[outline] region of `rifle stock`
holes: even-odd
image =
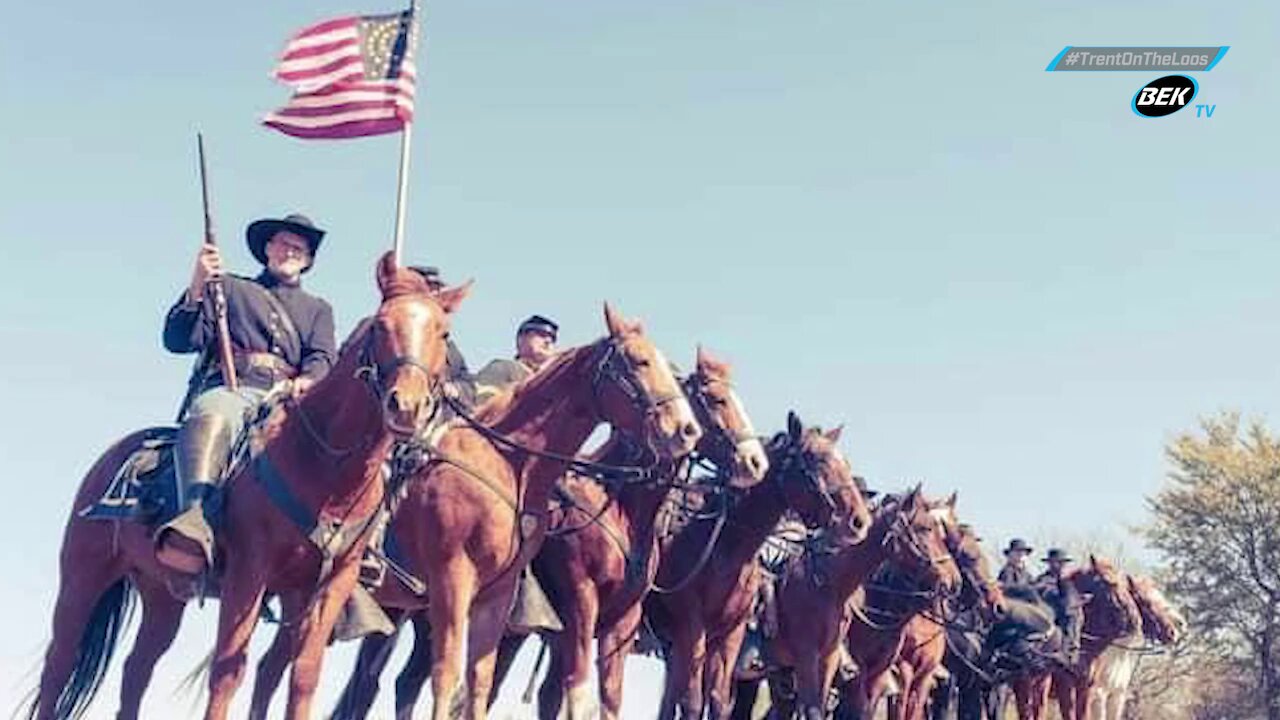
[[[225,387],[234,391],[238,388],[238,384],[229,332],[227,316],[227,302],[221,280],[210,280],[206,288],[210,295],[215,315],[219,365]],[[197,139],[202,200],[204,216],[205,243],[213,245],[217,244],[211,217],[205,157],[202,134],[197,132]]]

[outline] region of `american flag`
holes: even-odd
[[[294,88],[295,94],[287,105],[267,115],[263,124],[292,136],[310,139],[341,139],[400,132],[413,116],[415,71],[413,59],[416,42],[412,10],[393,14],[339,18],[318,23],[300,31],[290,39],[273,74],[275,78]]]

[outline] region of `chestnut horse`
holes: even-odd
[[[565,510],[552,512],[547,538],[533,563],[566,626],[564,638],[581,626],[590,627],[600,639],[598,655],[603,712],[616,718],[621,702],[622,659],[629,653],[640,619],[641,602],[657,570],[655,519],[659,506],[675,488],[679,466],[666,461],[645,481],[627,483],[616,491],[616,499],[599,484],[569,472],[557,491],[571,500]],[[731,384],[731,368],[698,349],[695,372],[681,383],[704,431],[696,451],[742,487],[760,481],[767,469],[767,457]],[[359,658],[334,716],[336,720],[364,720],[377,693],[378,681],[396,637],[372,636],[363,639]],[[414,650],[396,682],[396,717],[409,718],[430,666],[429,632],[423,612],[414,614]],[[589,660],[591,634],[578,632],[572,642],[560,638],[552,644],[553,662],[544,687],[557,686],[553,698],[557,712],[565,691],[566,664],[558,658],[567,645],[583,677]],[[593,458],[598,463],[615,466],[634,462],[634,448],[624,435],[615,433]],[[493,693],[498,687],[525,637],[507,636],[501,646]],[[600,620],[580,617],[590,609]]]
[[[384,300],[369,325],[362,327],[345,345],[332,371],[290,412],[282,413],[268,425],[266,447],[253,464],[229,481],[225,521],[221,534],[226,560],[222,579],[218,634],[210,669],[207,720],[224,720],[243,675],[247,648],[265,592],[280,596],[282,612],[281,632],[288,634],[293,665],[286,717],[292,720],[308,719],[324,653],[336,619],[357,581],[358,564],[382,498],[381,466],[393,442],[419,433],[439,409],[449,318],[469,288],[432,294],[418,274],[397,268],[389,252],[379,265],[378,282]]]
[[[788,415],[787,432],[777,434],[768,444],[769,470],[764,481],[749,490],[721,498],[723,519],[703,517],[691,521],[664,542],[657,579],[670,593],[650,593],[644,607],[655,632],[667,642],[666,681],[660,717],[669,720],[679,711],[685,719],[701,718],[707,697],[711,718],[728,718],[733,708],[733,674],[761,577],[755,557],[787,507],[796,510],[810,527],[825,527],[834,547],[847,547],[862,542],[871,523],[869,509],[847,462],[836,446],[840,428],[824,433],[815,428],[805,429],[794,413]]]
[[[1030,675],[1015,679],[1013,686],[1020,720],[1043,720],[1051,686],[1063,720],[1090,720],[1089,697],[1096,680],[1098,658],[1107,648],[1141,628],[1141,615],[1128,587],[1127,577],[1105,559],[1091,555],[1088,568],[1075,570],[1067,575],[1068,579],[1085,598],[1079,662],[1072,672],[1060,671]]]
[[[1098,657],[1095,675],[1096,681],[1090,699],[1090,719],[1095,720],[1123,720],[1130,686],[1142,655],[1149,652],[1145,644],[1152,643],[1158,646],[1176,645],[1186,633],[1187,624],[1185,619],[1160,591],[1152,579],[1146,577],[1129,575],[1127,579],[1128,587],[1142,618],[1142,630],[1114,642]]]
[[[633,485],[625,488],[612,505],[600,485],[570,476],[562,487],[572,500],[573,507],[556,515],[552,525],[559,533],[549,539],[533,563],[566,627],[549,638],[550,661],[540,694],[540,718],[555,720],[566,696],[570,706],[587,705],[587,701],[573,699],[587,691],[592,637],[598,637],[597,653],[600,717],[618,719],[621,710],[625,659],[632,653],[642,618],[643,603],[657,575],[660,558],[657,533],[659,507],[670,498],[669,485]],[[694,373],[687,379],[686,392],[705,426],[715,430],[704,435],[697,451],[715,464],[730,489],[745,490],[762,481],[769,466],[767,456],[731,384],[731,368],[699,350]]]
[[[927,702],[935,685],[935,677],[945,658],[947,646],[947,626],[960,616],[975,611],[988,620],[1001,616],[1005,611],[1005,601],[1002,590],[994,578],[979,539],[969,526],[957,523],[954,514],[954,494],[948,506],[951,512],[941,518],[948,548],[960,571],[963,580],[958,598],[940,598],[930,611],[913,616],[906,625],[902,646],[896,661],[897,674],[902,690],[896,702],[901,704],[896,716],[901,720],[925,720]]]
[[[277,411],[266,432],[270,464],[281,469],[280,480],[307,508],[323,509],[325,518],[357,508],[349,498],[350,482],[335,473],[338,464],[355,474],[385,446],[391,424],[416,424],[423,411],[391,407],[390,398],[397,394],[401,403],[434,390],[435,378],[423,378],[421,367],[443,366],[446,317],[465,297],[466,289],[448,290],[432,301],[416,291],[426,288],[395,268],[387,256],[379,264],[379,281],[384,297],[378,334],[358,346],[349,341],[333,372],[293,408]],[[60,558],[60,585],[54,613],[53,632],[30,716],[38,720],[57,720],[82,716],[100,685],[132,603],[141,596],[143,614],[134,647],[124,666],[118,719],[135,719],[155,664],[177,635],[186,602],[171,595],[169,587],[187,582],[157,563],[149,528],[140,523],[88,520],[75,511],[67,522]],[[316,589],[315,569],[318,552],[264,496],[251,468],[228,484],[226,526],[245,529],[224,534],[222,547],[229,567],[250,533],[274,532],[292,544],[292,553],[311,566],[308,590]],[[97,460],[82,482],[73,506],[78,510],[97,502],[121,466],[156,430],[138,431],[122,439]],[[368,440],[339,464],[326,457],[322,468],[316,469],[323,445],[310,436],[314,434],[338,443],[345,432]],[[386,371],[371,393],[368,382],[354,377],[357,361]],[[310,646],[298,689],[313,683],[319,655]],[[223,655],[220,679],[234,679],[235,655]],[[251,628],[258,602],[243,602],[238,611]],[[297,421],[305,414],[310,430]]]
[[[600,423],[608,423],[657,460],[675,460],[692,451],[702,432],[663,354],[649,341],[639,323],[628,323],[606,303],[607,336],[591,344],[563,352],[545,368],[509,392],[481,407],[477,423],[453,423],[429,451],[428,460],[406,483],[406,494],[387,531],[404,551],[406,569],[427,581],[427,595],[421,596],[390,580],[380,586],[375,596],[383,607],[408,611],[428,610],[432,651],[433,719],[449,718],[462,668],[466,667],[467,717],[484,718],[491,689],[497,648],[512,607],[519,575],[541,547],[548,523],[548,501],[555,482],[575,461],[573,457]],[[268,698],[279,656],[263,660],[258,678]]]
[[[824,718],[843,646],[857,659],[860,648],[846,644],[852,623],[861,622],[873,611],[863,605],[866,584],[879,567],[891,568],[930,593],[949,592],[960,583],[959,572],[946,547],[942,530],[918,486],[901,497],[886,497],[875,511],[866,540],[858,545],[830,550],[806,549],[805,554],[789,563],[778,580],[777,599],[779,631],[769,644],[771,657],[778,666],[792,671],[795,700],[803,717],[813,720]],[[861,680],[868,674],[864,664],[852,685],[854,708],[860,713],[865,706],[867,688]],[[781,717],[790,717],[793,710],[785,693],[777,693],[775,708]],[[776,671],[770,680],[782,680]]]

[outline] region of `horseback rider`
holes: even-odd
[[[1066,552],[1057,548],[1051,548],[1042,560],[1047,566],[1046,572],[1036,578],[1033,584],[1040,595],[1054,610],[1056,623],[1064,632],[1065,640],[1065,654],[1070,665],[1074,667],[1078,661],[1083,623],[1083,603],[1079,593],[1064,573],[1067,565],[1073,562]]]
[[[1026,558],[1033,552],[1033,548],[1024,540],[1020,538],[1013,538],[1003,552],[1006,560],[998,575],[998,581],[1003,587],[1031,585],[1032,577],[1030,570],[1026,567]]]
[[[193,379],[199,391],[189,404],[174,449],[179,513],[156,532],[157,559],[166,566],[193,575],[211,566],[213,558],[213,532],[207,519],[217,515],[216,493],[226,471],[232,447],[244,427],[247,415],[273,390],[285,383],[289,394],[298,398],[325,375],[337,359],[332,305],[302,289],[301,276],[311,269],[325,232],[301,214],[256,220],[245,229],[249,251],[264,268],[255,278],[224,273],[219,247],[206,242],[198,252],[190,284],[165,316],[163,346],[172,353],[205,353],[204,375]],[[227,321],[239,387],[233,390],[224,386],[216,350],[218,341],[215,310],[206,286],[213,280],[221,280],[225,292]],[[183,550],[178,536],[200,547],[200,557]]]
[[[558,338],[558,325],[546,317],[535,314],[523,321],[518,327],[516,337],[516,354],[513,359],[501,358],[493,360],[475,375],[477,401],[484,401],[501,391],[522,382],[547,364],[556,354],[555,344]]]
[[[476,402],[481,403],[522,382],[542,368],[555,357],[559,326],[554,321],[535,313],[518,326],[516,336],[516,354],[514,359],[500,358],[492,360],[475,375]],[[526,567],[521,574],[514,605],[508,619],[508,630],[517,634],[526,634],[542,631],[556,632],[564,629],[562,623],[530,567]]]

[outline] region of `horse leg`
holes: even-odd
[[[229,563],[222,581],[217,638],[209,675],[209,698],[204,720],[226,720],[234,694],[242,681],[247,659],[247,648],[257,621],[266,586],[262,571],[255,567],[239,567],[234,562],[235,554],[229,554]]]
[[[785,720],[794,720],[797,710],[794,672],[784,671],[772,672],[768,676],[768,687],[772,710],[770,717]],[[841,716],[839,707],[834,717],[843,720],[848,716]],[[852,720],[860,720],[858,717]]]
[[[116,720],[137,720],[143,695],[150,682],[157,661],[170,647],[178,632],[185,609],[185,602],[175,599],[163,585],[139,577],[137,584],[142,600],[142,616],[138,632],[131,652],[124,665],[122,678],[120,707]]]
[[[1032,696],[1032,701],[1034,705],[1035,720],[1043,720],[1048,709],[1049,699],[1051,691],[1051,683],[1050,678],[1046,677],[1037,682],[1035,687],[1035,691]],[[1070,715],[1064,715],[1058,720],[1071,720]]]
[[[734,701],[729,720],[754,720],[753,713],[759,694],[760,680],[743,680],[734,682],[733,697]]]
[[[470,605],[475,579],[474,569],[462,563],[455,563],[432,575],[441,581],[429,583],[429,620],[431,628],[432,661],[432,720],[449,720],[450,713],[464,661],[464,642],[467,636]]]
[[[1125,709],[1127,702],[1127,692],[1120,690],[1114,690],[1108,694],[1106,701],[1105,716],[1099,720],[1123,720]]]
[[[542,720],[557,720],[564,702],[564,685],[566,657],[572,651],[563,637],[563,633],[558,633],[542,640],[548,645],[549,660],[546,675],[539,688],[538,699],[538,717]]]
[[[355,665],[332,714],[329,720],[362,720],[367,717],[380,689],[380,677],[388,662],[398,640],[400,627],[390,636],[371,634],[361,639]]]
[[[642,606],[638,601],[611,627],[602,633],[597,649],[597,658],[600,700],[600,716],[608,720],[616,720],[621,717],[625,664],[634,647],[642,618]]]
[[[678,708],[686,708],[691,680],[695,666],[701,666],[701,660],[699,648],[705,644],[701,629],[693,627],[691,623],[673,623],[671,647],[666,662],[664,691],[658,720],[674,720]]]
[[[932,689],[932,675],[920,676],[913,668],[904,672],[904,677],[910,676],[910,682],[904,683],[906,687],[902,696],[902,717],[906,720],[925,720],[925,708],[927,699]]]
[[[490,708],[496,699],[499,689],[506,679],[513,663],[525,641],[531,636],[527,635],[519,635],[505,634],[500,642],[495,670],[494,689],[490,697]],[[534,676],[538,670],[535,665]]]
[[[395,704],[396,720],[411,720],[413,712],[424,685],[431,672],[432,656],[430,625],[425,612],[416,612],[410,618],[414,628],[414,642],[411,653],[395,682]],[[381,662],[384,667],[389,658],[389,651]]]
[[[688,678],[686,683],[684,696],[680,704],[682,720],[702,720],[705,706],[704,681],[707,658],[707,640],[704,633],[700,633],[693,646]]]
[[[491,694],[494,684],[494,672],[498,650],[510,611],[509,598],[514,597],[515,589],[514,582],[509,588],[497,589],[504,584],[495,586],[487,601],[474,606],[468,636],[468,653],[467,684],[470,701],[470,720],[481,720],[486,719]]]
[[[746,631],[745,623],[734,629],[708,649],[707,673],[705,685],[710,719],[715,720],[729,720],[734,707],[734,684],[733,675]]]
[[[958,685],[954,675],[950,675],[945,681],[935,683],[932,695],[933,699],[928,716],[931,720],[947,720],[953,701],[953,694]]]
[[[561,647],[564,652],[560,684],[566,700],[566,715],[569,720],[583,720],[590,714],[591,692],[589,682],[591,647],[598,615],[598,601],[593,587],[581,589],[567,596],[565,606],[560,613],[565,627],[561,634]]]
[[[311,606],[309,612],[304,611],[301,622],[297,628],[296,643],[297,651],[294,656],[290,682],[289,700],[285,716],[286,720],[308,720],[311,715],[311,706],[322,669],[324,654],[344,605],[358,582],[359,567],[357,550],[356,560],[334,569],[328,582],[316,591],[319,595],[303,601]]]
[[[299,597],[297,593],[280,594],[281,608],[281,623],[277,626],[276,633],[271,644],[258,663],[253,686],[249,720],[266,720],[271,701],[285,671],[289,665],[296,641],[292,630],[304,609],[305,597]]]
[[[1061,720],[1077,720],[1075,698],[1073,691],[1074,685],[1055,673],[1049,681],[1049,693],[1057,701]]]
[[[1093,682],[1087,677],[1077,679],[1073,678],[1063,683],[1068,689],[1068,698],[1074,699],[1074,720],[1090,720],[1089,701],[1092,694]]]
[[[831,683],[838,665],[839,649],[838,644],[835,651],[822,656],[809,652],[798,653],[796,666],[794,670],[795,690],[799,712],[806,719],[820,720],[826,716],[827,697],[826,690],[831,687]],[[864,717],[866,691],[862,689],[863,683],[855,682],[855,688],[853,708],[859,718]]]
[[[37,720],[49,720],[61,716],[69,716],[71,708],[90,699],[96,687],[91,674],[96,660],[113,647],[119,628],[109,628],[110,617],[123,610],[133,590],[116,562],[103,562],[103,541],[110,542],[110,538],[98,533],[90,532],[85,520],[73,519],[69,526],[60,561],[60,582],[54,612],[51,642],[46,650],[39,690],[30,715]]]

